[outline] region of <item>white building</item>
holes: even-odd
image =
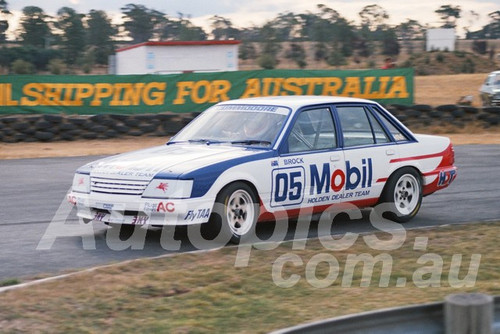
[[[210,41],[151,41],[142,43],[119,49],[116,52],[113,74],[168,74],[186,72],[203,72],[234,71],[238,71],[238,46],[241,41],[229,40],[214,40]]]
[[[433,29],[428,29],[426,39],[426,51],[438,51],[436,50],[445,51],[455,51],[455,44],[456,38],[454,29],[442,28],[435,28]]]

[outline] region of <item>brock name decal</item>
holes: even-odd
[[[351,198],[364,197],[369,195],[373,177],[373,165],[371,157],[366,159],[361,159],[360,163],[355,164],[348,160],[345,163],[345,169],[333,169],[329,163],[318,164],[312,164],[308,166],[300,166],[276,169],[272,170],[272,184],[271,207],[297,205],[305,201],[309,204],[341,200]]]

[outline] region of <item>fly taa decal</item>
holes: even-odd
[[[300,166],[280,169],[274,169],[272,172],[272,186],[271,207],[296,205],[300,204],[304,201],[304,197],[307,196],[306,204],[311,204],[323,202],[334,201],[346,198],[361,197],[369,195],[373,177],[373,164],[371,158],[361,159],[361,164],[354,164],[349,161],[345,161],[345,169],[334,169],[332,172],[332,166],[328,163],[318,164],[314,164],[304,167]]]
[[[210,216],[211,209],[207,208],[206,209],[188,210],[184,218],[185,221],[192,221],[196,219],[208,219]]]

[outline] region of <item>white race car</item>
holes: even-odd
[[[215,232],[226,231],[234,243],[253,233],[256,222],[284,216],[295,217],[301,212],[318,213],[335,206],[354,205],[361,208],[372,207],[380,203],[390,203],[389,218],[398,222],[406,222],[416,215],[423,197],[448,186],[456,177],[453,146],[447,137],[414,134],[376,102],[353,98],[318,96],[284,96],[245,99],[226,101],[209,108],[171,139],[165,145],[105,158],[83,166],[76,171],[68,200],[77,206],[77,215],[85,221],[100,221],[112,225],[175,225],[206,224]]]

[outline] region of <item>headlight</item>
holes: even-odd
[[[84,174],[76,173],[73,180],[72,189],[74,192],[85,193],[90,193],[90,175],[88,174]]]
[[[185,180],[163,179],[153,179],[143,193],[142,197],[151,198],[190,198],[193,185],[193,180]]]

